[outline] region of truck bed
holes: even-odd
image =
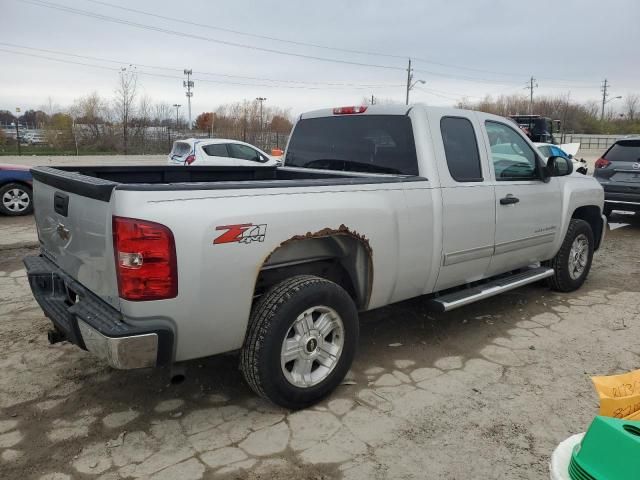
[[[104,201],[108,201],[114,188],[121,190],[200,190],[295,187],[306,186],[343,185],[402,182],[422,179],[414,176],[349,172],[323,171],[303,168],[273,167],[228,167],[194,166],[190,167],[176,166],[61,166],[57,167],[35,167],[31,171],[35,180],[65,191]]]

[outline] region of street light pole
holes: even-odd
[[[16,138],[18,151],[18,155],[21,155],[20,137],[19,134],[19,120],[17,116],[16,115],[16,120],[15,124],[16,130]],[[16,113],[19,114],[21,110],[18,106],[16,109]]]
[[[176,109],[176,132],[178,129],[178,123],[179,113],[179,109],[181,106],[181,104],[173,104],[173,108],[174,106]]]
[[[407,73],[406,96],[406,105],[410,104],[409,103],[409,96],[410,92],[418,83],[425,84],[426,82],[420,79],[412,82],[413,78],[413,74],[411,64],[411,59],[409,59],[408,64]]]
[[[265,97],[257,97],[256,100],[261,103],[260,104],[260,139],[261,147],[264,148],[263,124],[263,102],[267,100],[267,98]]]

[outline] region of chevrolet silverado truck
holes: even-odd
[[[480,112],[420,106],[363,106],[318,110],[299,116],[284,155],[284,167],[173,167],[169,166],[105,167],[93,166],[39,167],[33,169],[35,213],[41,253],[24,259],[33,295],[53,324],[49,341],[69,341],[122,369],[162,366],[225,352],[239,352],[240,369],[253,391],[277,404],[294,409],[310,406],[333,390],[348,372],[358,344],[358,313],[426,294],[433,309],[445,312],[542,279],[554,290],[569,292],[582,286],[606,230],[602,187],[592,177],[571,175],[572,162],[557,156],[544,161],[538,151],[510,120]]]

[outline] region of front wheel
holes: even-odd
[[[300,275],[286,280],[272,287],[258,302],[252,311],[248,333],[241,354],[241,367],[245,380],[256,393],[278,405],[292,409],[304,408],[317,402],[338,386],[350,368],[356,349],[359,331],[357,312],[354,302],[345,290],[331,281],[316,276]]]
[[[590,226],[586,221],[578,219],[571,219],[565,238],[560,249],[554,258],[547,262],[547,265],[554,269],[554,275],[548,279],[549,286],[554,290],[562,292],[570,292],[580,288],[586,279],[591,266],[594,250],[594,238],[592,230]]]
[[[33,211],[33,199],[31,187],[18,183],[10,183],[0,187],[0,213],[11,216],[27,215]]]

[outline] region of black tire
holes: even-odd
[[[341,382],[351,366],[357,346],[359,331],[358,316],[356,306],[347,292],[334,282],[318,277],[307,275],[299,275],[287,279],[276,285],[263,295],[254,307],[251,316],[247,334],[241,354],[241,369],[248,384],[257,394],[280,406],[291,409],[301,409],[316,403],[336,388]],[[321,382],[309,387],[300,388],[286,379],[281,363],[281,352],[282,344],[291,328],[295,319],[306,310],[321,304],[332,309],[339,315],[343,325],[343,341],[342,350],[333,369]]]
[[[9,216],[14,216],[27,215],[33,213],[33,200],[32,189],[27,185],[19,183],[8,183],[0,187],[0,213]],[[27,195],[28,199],[28,204],[25,209],[15,210],[8,208],[4,201],[5,195],[6,193],[16,190]]]
[[[565,238],[560,249],[554,258],[544,263],[548,266],[554,269],[554,276],[547,278],[547,283],[550,288],[556,291],[563,292],[570,292],[576,290],[581,287],[588,275],[591,266],[594,250],[594,238],[592,230],[590,226],[586,221],[578,219],[571,219]],[[578,277],[573,278],[570,273],[569,260],[571,250],[575,239],[580,235],[584,235],[588,242],[588,253],[584,269]]]

